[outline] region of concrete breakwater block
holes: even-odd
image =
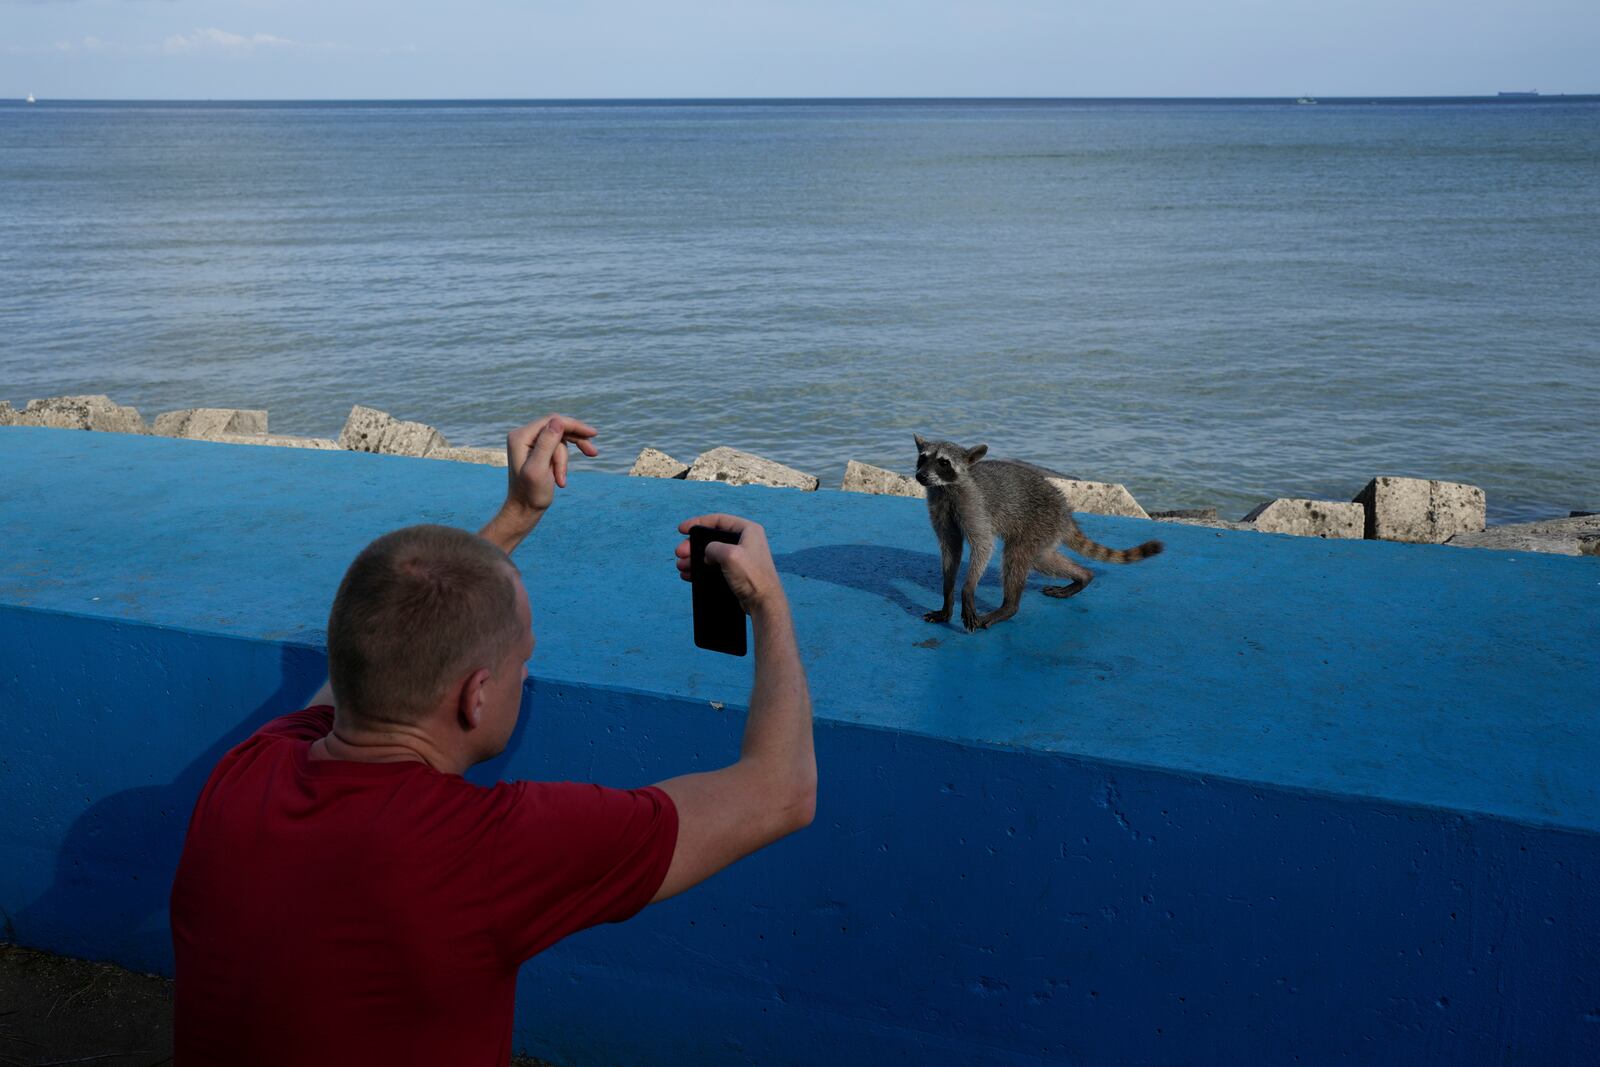
[[[339,446],[348,450],[392,455],[425,456],[438,449],[449,447],[445,438],[434,428],[422,423],[399,420],[385,412],[360,405],[354,405],[338,440]]]
[[[689,466],[654,448],[646,447],[639,454],[627,475],[635,477],[650,477],[672,479],[684,479],[690,470]]]
[[[849,460],[842,486],[842,491],[882,495],[891,495],[926,498],[926,489],[910,477],[882,468],[856,461]]]
[[[1365,536],[1369,538],[1416,543],[1445,543],[1455,535],[1485,530],[1485,494],[1481,488],[1467,484],[1410,478],[1381,476],[1373,479],[1352,499],[1366,508]]]
[[[1062,492],[1073,510],[1087,513],[1148,519],[1149,515],[1137,502],[1122,484],[1102,483],[1054,477],[1047,479]]]
[[[79,395],[30,400],[25,409],[15,418],[14,425],[142,434],[149,432],[136,408],[116,404],[104,395]]]
[[[503,467],[507,467],[509,462],[505,449],[473,447],[441,447],[427,453],[426,458],[473,463]]]
[[[1600,516],[1580,516],[1490,527],[1483,530],[1455,535],[1446,543],[1453,546],[1553,553],[1567,555],[1600,555]]]
[[[9,401],[0,401],[0,426],[15,425],[19,414]]]
[[[251,409],[194,408],[167,412],[156,416],[152,432],[161,436],[196,439],[209,439],[221,434],[245,435],[266,434],[268,429],[268,411]]]
[[[813,491],[819,487],[819,479],[773,461],[728,447],[718,447],[700,455],[689,469],[686,478],[691,481],[718,481],[733,485],[748,485],[753,484]]]
[[[1241,519],[1263,532],[1330,538],[1362,539],[1365,531],[1365,508],[1361,504],[1290,498],[1281,498],[1260,505]]]
[[[271,434],[218,434],[205,439],[216,442],[234,444],[258,445],[325,450],[336,450],[340,448],[338,442],[330,439]]]
[[[1216,507],[1204,507],[1200,508],[1164,510],[1149,512],[1149,517],[1159,521],[1182,520],[1191,520],[1214,521],[1218,520],[1218,512]]]

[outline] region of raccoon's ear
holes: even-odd
[[[925,450],[927,442],[919,435],[914,433],[913,437],[919,452]]]
[[[981,459],[987,453],[988,449],[987,444],[981,444],[966,452],[968,463],[974,463]]]

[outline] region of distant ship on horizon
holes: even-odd
[[[1536,97],[1540,95],[1537,90],[1531,90],[1529,91],[1501,91],[1496,94],[1500,97]]]
[[[36,104],[37,101],[34,95],[31,92],[27,94],[25,101],[26,104]]]

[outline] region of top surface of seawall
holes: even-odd
[[[671,564],[678,520],[704,511],[731,510],[766,523],[793,607],[819,717],[991,746],[1021,748],[1493,815],[1593,831],[1600,828],[1600,565],[1592,559],[1441,547],[1296,538],[1081,515],[1089,536],[1118,548],[1159,536],[1168,552],[1134,566],[1095,565],[1100,579],[1080,597],[1059,602],[1030,591],[1017,618],[978,635],[921,621],[940,596],[937,551],[921,500],[625,478],[578,472],[517,558],[528,584],[538,645],[530,670],[536,680],[584,683],[744,706],[752,664],[692,647],[689,591]],[[500,502],[505,474],[496,468],[349,453],[269,449],[62,430],[0,427],[0,605],[92,615],[229,635],[321,644],[329,602],[349,559],[376,534],[416,521],[478,528]],[[1000,600],[994,568],[979,593],[980,609]]]

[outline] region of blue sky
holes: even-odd
[[[1600,91],[1600,0],[1319,0],[1097,0],[859,0],[522,0],[457,0],[451,4],[392,0],[0,0],[0,97],[108,98],[508,98],[770,96],[1215,96],[1491,94],[1504,88],[1576,93]]]

